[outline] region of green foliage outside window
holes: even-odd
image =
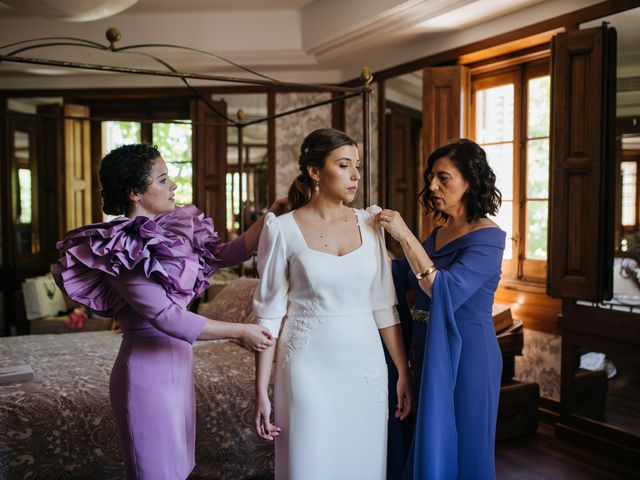
[[[192,152],[192,126],[189,121],[179,123],[154,123],[152,132],[153,138],[153,142],[159,149],[167,165],[170,178],[177,184],[176,197],[176,203],[179,205],[185,205],[193,203],[193,175]]]
[[[20,168],[18,171],[19,185],[20,207],[18,222],[24,224],[30,224],[32,221],[32,176],[30,168]]]
[[[528,80],[527,86],[528,90],[527,133],[527,164],[526,243],[525,257],[530,259],[547,260],[548,203],[549,191],[549,161],[550,101],[550,76],[544,76]]]

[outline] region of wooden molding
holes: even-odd
[[[470,53],[461,55],[458,60],[458,64],[468,65],[490,60],[493,65],[499,57],[507,57],[515,52],[531,51],[530,55],[540,55],[540,53],[548,52],[549,47],[549,43],[554,35],[565,31],[565,27],[561,27],[527,37],[522,38],[509,42]],[[519,57],[518,63],[523,62]],[[517,56],[522,58],[522,55]]]
[[[549,33],[563,29],[574,29],[578,24],[614,14],[640,6],[640,0],[609,0],[518,29],[481,40],[476,42],[421,58],[379,71],[374,73],[375,78],[379,81],[428,67],[435,66],[450,65],[459,63],[461,57],[481,51],[497,48],[502,45],[528,38],[542,38]],[[360,79],[353,79],[341,84],[347,86],[359,85]]]

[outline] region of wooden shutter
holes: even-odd
[[[64,161],[63,165],[64,171],[65,214],[65,229],[70,230],[91,223],[92,219],[91,174],[91,164],[89,107],[80,105],[64,104],[63,109],[65,118],[63,131],[64,137]]]
[[[45,201],[42,207],[45,218],[58,219],[56,237],[60,240],[66,231],[91,223],[92,219],[92,197],[91,192],[92,182],[89,107],[75,104],[65,104],[63,105],[43,105],[38,107],[38,113],[43,115],[39,120],[39,139],[41,139],[40,151],[44,159],[42,184]]]
[[[194,194],[195,203],[205,214],[213,219],[216,229],[223,240],[227,238],[226,221],[226,190],[225,192],[227,140],[226,122],[214,112],[201,100],[193,100],[191,104],[191,116],[193,124],[193,172]],[[226,114],[226,103],[210,101],[219,112]]]
[[[615,162],[614,148],[615,92],[615,54],[616,34],[615,29],[604,27],[594,29],[573,31],[556,35],[552,41],[552,92],[549,253],[548,293],[552,296],[596,301],[611,297],[613,280],[614,192]]]
[[[466,97],[469,83],[468,68],[461,66],[453,66],[451,67],[441,67],[425,68],[423,76],[423,157],[426,158],[434,150],[452,139],[463,137],[466,132],[464,125]]]
[[[467,103],[467,94],[469,87],[469,73],[468,68],[461,66],[453,66],[449,67],[439,67],[425,68],[423,74],[423,156],[424,162],[432,151],[453,139],[464,137],[466,133],[465,107]],[[422,233],[425,237],[429,234],[434,225],[431,219],[423,223]]]

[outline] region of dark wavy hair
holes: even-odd
[[[145,193],[150,183],[150,173],[154,160],[161,156],[156,146],[145,144],[129,144],[114,149],[102,159],[99,172],[104,213],[114,215],[126,215],[132,210],[132,201],[128,196],[132,193]]]
[[[291,184],[288,194],[288,206],[289,210],[294,210],[306,204],[311,200],[315,187],[315,183],[309,174],[308,167],[313,166],[320,169],[324,168],[326,159],[332,151],[340,147],[348,145],[357,146],[357,142],[344,132],[334,129],[319,129],[310,133],[303,141],[299,158],[299,165],[300,173]]]
[[[432,193],[429,188],[432,169],[437,160],[444,157],[449,158],[461,172],[465,180],[469,183],[469,187],[463,198],[467,214],[467,222],[471,222],[489,215],[496,215],[501,205],[503,195],[495,185],[496,177],[487,160],[485,151],[476,143],[467,139],[456,139],[437,149],[430,154],[427,160],[427,166],[423,174],[424,186],[419,195],[428,215],[432,215],[435,221],[448,220],[448,215],[437,210],[432,198]]]

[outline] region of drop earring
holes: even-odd
[[[314,192],[316,196],[318,195],[320,190],[319,185],[319,181],[317,180],[315,180],[315,185]]]

